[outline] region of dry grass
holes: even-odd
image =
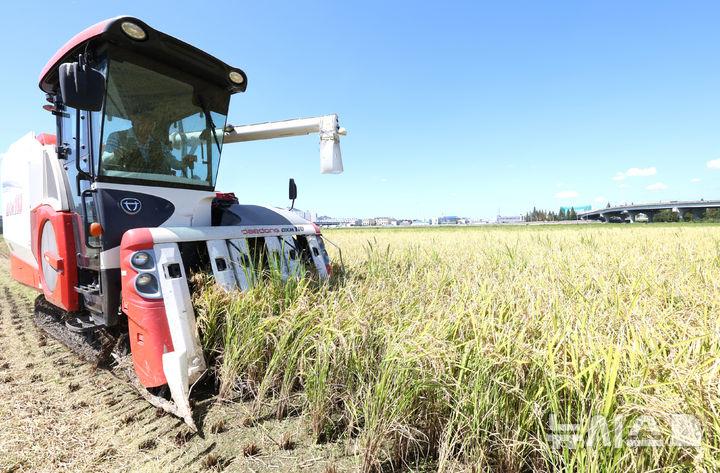
[[[207,469],[209,469],[213,468],[217,466],[219,461],[219,457],[217,453],[212,453],[208,455],[207,455],[202,462],[202,466]]]
[[[260,450],[258,446],[255,442],[251,442],[247,444],[245,444],[242,448],[242,452],[243,456],[248,457],[254,457],[260,454]]]
[[[330,237],[342,246],[347,273],[335,276],[327,285],[306,281],[285,283],[273,277],[258,289],[229,297],[209,287],[195,298],[207,353],[214,359],[222,399],[252,398],[258,410],[272,404],[291,402],[306,414],[319,441],[345,439],[363,471],[429,464],[441,471],[482,471],[505,472],[546,471],[612,472],[695,469],[715,472],[720,466],[720,405],[718,387],[720,372],[720,229],[715,226],[671,226],[650,225],[564,228],[361,230],[329,232]],[[579,423],[581,435],[587,432],[592,416],[625,416],[625,437],[633,420],[646,413],[658,421],[662,447],[552,447],[550,415],[560,424]],[[695,415],[703,429],[702,446],[695,448],[671,447],[667,420],[676,412]]]
[[[291,435],[289,433],[285,432],[280,439],[279,443],[279,447],[283,450],[291,450],[295,447],[295,443],[292,439]]]
[[[225,420],[224,419],[220,419],[216,421],[210,426],[210,432],[214,434],[218,434],[223,432],[227,429]]]

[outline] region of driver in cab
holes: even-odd
[[[132,128],[111,133],[108,137],[102,154],[103,168],[110,170],[118,170],[171,175],[175,175],[175,170],[192,169],[194,164],[198,159],[190,154],[179,161],[172,153],[168,137],[168,126],[164,126],[157,119],[152,112],[136,112],[129,117],[132,124]]]

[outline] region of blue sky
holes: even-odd
[[[236,192],[241,202],[286,205],[287,178],[295,177],[299,188],[298,207],[333,216],[431,217],[439,214],[484,217],[525,213],[533,207],[552,209],[572,205],[720,198],[720,3],[714,2],[373,2],[156,2],[106,2],[79,0],[64,2],[11,2],[3,7],[2,58],[5,66],[0,119],[0,152],[28,131],[53,132],[54,124],[37,84],[38,74],[51,55],[77,32],[103,19],[123,14],[138,16],[153,27],[180,38],[247,72],[248,92],[232,97],[229,123],[241,124],[335,113],[349,133],[342,141],[345,174],[321,176],[316,135],[226,146],[217,189]]]

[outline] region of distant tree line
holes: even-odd
[[[558,212],[542,210],[539,210],[534,207],[531,212],[526,213],[525,218],[525,222],[552,221],[577,220],[578,218],[577,213],[574,208],[566,211],[561,207]]]

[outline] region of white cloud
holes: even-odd
[[[622,189],[628,188],[632,187],[631,186],[627,184],[623,183],[622,182],[619,186],[619,188],[624,188]]]
[[[657,182],[657,183],[650,185],[649,185],[645,188],[648,190],[664,190],[668,188],[668,186],[661,182]]]
[[[599,202],[597,203],[604,202],[608,202],[608,198],[607,200],[604,196],[599,196],[594,199],[594,202]]]
[[[720,168],[720,158],[718,159],[712,160],[707,162],[707,167],[710,168]]]
[[[628,169],[625,173],[619,172],[611,179],[616,180],[622,180],[628,177],[634,177],[656,175],[657,171],[655,167],[651,167],[642,169],[638,168],[632,168]]]
[[[655,167],[651,167],[649,168],[641,169],[635,168],[631,168],[627,171],[626,175],[629,177],[638,176],[645,176],[654,175],[658,172],[657,171]]]
[[[558,188],[563,187],[564,183],[560,182],[562,183],[558,183],[557,186]]]
[[[696,182],[700,182],[702,180],[699,178],[695,178],[691,179],[691,182],[696,183]]]
[[[574,198],[579,196],[579,195],[576,191],[572,190],[565,190],[567,191],[562,191],[554,195],[555,198]]]

